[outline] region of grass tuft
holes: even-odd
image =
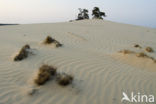
[[[55,42],[55,38],[54,40],[52,37],[48,36],[47,37],[44,41],[45,44],[51,44],[51,43]]]
[[[52,66],[46,65],[47,64],[43,65],[42,65],[39,70],[40,73],[45,72],[47,72],[51,74],[52,75],[56,75],[56,73],[57,69]]]
[[[65,73],[60,73],[62,74],[57,74],[57,76],[56,80],[58,84],[62,86],[66,86],[72,83],[73,79],[73,76],[69,75]]]
[[[48,37],[44,40],[44,44],[51,44],[53,43],[57,46],[55,47],[60,47],[64,44],[62,44],[53,38],[49,36],[46,36]]]
[[[144,49],[148,52],[154,52],[154,51],[151,47],[147,47]]]
[[[22,47],[22,48],[16,56],[15,55],[14,61],[20,61],[28,57],[30,46],[28,44]]]
[[[34,80],[35,84],[40,85],[42,85],[46,83],[50,78],[52,76],[56,75],[56,71],[57,69],[52,66],[46,65],[42,65],[39,69],[39,71],[36,79]]]
[[[136,44],[133,46],[136,48],[142,48],[140,45]]]

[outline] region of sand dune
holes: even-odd
[[[131,45],[137,43],[143,46],[151,46],[156,51],[156,29],[142,27],[99,20],[83,20],[85,21],[80,21],[61,23],[37,24],[18,25],[10,26],[1,26],[0,29],[0,99],[0,104],[122,104],[121,100],[123,91],[129,94],[133,92],[145,94],[151,94],[156,96],[155,87],[156,89],[156,68],[154,64],[147,60],[137,59],[137,57],[125,56],[116,53],[122,49],[130,49],[134,51],[140,51]],[[74,79],[73,84],[66,87],[62,87],[57,84],[52,80],[42,86],[34,86],[33,81],[34,77],[39,67],[43,64],[47,64],[56,66],[59,72],[65,72],[73,75]],[[11,59],[20,48],[26,44],[29,44],[34,52],[36,54],[19,62],[15,62]],[[57,48],[53,46],[48,46],[41,44],[47,35],[51,36],[63,44],[63,47]],[[32,90],[36,90],[33,96],[28,95]],[[149,54],[156,59],[156,52]],[[148,62],[148,65],[142,65],[146,62]],[[133,62],[131,61],[136,60]]]

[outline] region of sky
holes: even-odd
[[[0,23],[18,23],[22,24],[37,23],[44,23],[63,22],[68,21],[76,18],[76,17],[78,13],[78,8],[85,8],[89,10],[89,14],[90,14],[94,6],[99,7],[101,11],[105,12],[107,16],[104,19],[117,22],[129,24],[139,25],[143,26],[156,28],[156,0],[0,0]],[[90,17],[92,17],[91,14]]]

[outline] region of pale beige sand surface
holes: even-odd
[[[124,24],[116,23],[104,20],[83,20],[85,21],[80,21],[60,23],[36,24],[19,25],[9,26],[1,26],[0,29],[0,104],[122,104],[121,100],[123,91],[129,94],[132,92],[140,93],[149,95],[150,93],[156,97],[156,69],[155,65],[148,60],[139,59],[128,55],[124,56],[117,52],[123,49],[129,49],[135,51],[141,51],[138,49],[133,47],[133,44],[138,44],[145,47],[150,46],[156,51],[156,29],[154,29]],[[46,64],[53,65],[57,67],[59,72],[65,72],[73,75],[75,79],[72,85],[66,87],[62,87],[56,84],[54,80],[50,81],[43,86],[39,87],[34,86],[32,82],[37,71],[40,66],[45,63]],[[31,55],[26,59],[22,61],[18,62],[14,62],[13,58],[20,49],[24,44],[29,44],[33,51],[35,55]],[[48,35],[51,36],[63,44],[63,47],[56,48],[52,45],[53,46],[46,46],[42,44],[43,41]],[[32,97],[27,94],[34,89],[38,90]],[[148,54],[156,59],[156,52]],[[148,66],[142,65],[148,62]],[[123,104],[133,104],[131,103],[125,103]],[[151,70],[151,65],[154,65]],[[146,103],[140,103],[143,104],[148,104]]]
[[[141,70],[151,71],[152,72],[156,72],[156,62],[151,59],[147,57],[137,57],[136,54],[125,54],[120,53],[112,55],[113,57],[121,61],[123,61],[123,62],[133,66],[137,67]]]

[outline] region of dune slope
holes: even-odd
[[[99,20],[83,20],[85,21],[80,21],[61,23],[37,24],[16,25],[12,26],[1,26],[0,29],[0,98],[0,104],[122,104],[121,100],[123,96],[121,92],[125,92],[130,95],[131,91],[132,92],[150,95],[149,94],[156,96],[155,87],[156,89],[156,71],[149,71],[148,67],[142,68],[142,62],[147,63],[145,62],[149,60],[142,61],[136,60],[140,65],[129,64],[129,61],[134,60],[135,62],[135,57],[134,59],[126,57],[126,63],[123,58],[124,56],[116,58],[116,54],[120,50],[125,49],[129,49],[139,51],[139,49],[134,48],[133,44],[137,43],[143,46],[151,46],[156,51],[156,29],[142,27]],[[65,72],[73,75],[75,79],[72,85],[66,87],[62,87],[56,84],[54,80],[50,81],[43,86],[39,87],[33,85],[32,81],[34,78],[34,76],[38,69],[42,64],[46,64],[53,65],[57,67],[59,72]],[[19,62],[14,62],[13,58],[20,49],[20,48],[26,44],[29,44],[35,54]],[[63,47],[56,48],[52,45],[48,46],[42,44],[43,41],[48,35],[51,36],[63,44]],[[36,93],[32,97],[27,94],[33,89],[37,89]],[[148,54],[155,58],[156,58],[156,52]]]

